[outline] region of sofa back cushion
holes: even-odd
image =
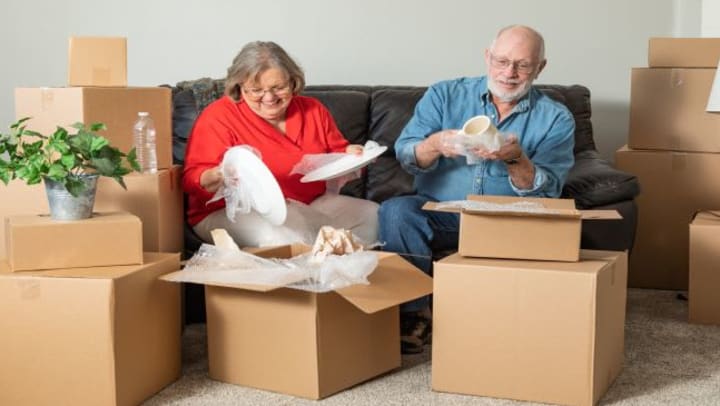
[[[390,197],[413,192],[412,176],[403,170],[395,159],[394,142],[412,115],[416,104],[426,91],[426,87],[412,86],[365,86],[317,85],[307,86],[303,94],[319,99],[328,109],[334,118],[340,130],[351,143],[362,144],[371,139],[390,148],[365,171],[362,178],[351,182],[343,188],[343,193],[351,196],[362,197],[381,202]],[[173,151],[175,163],[183,164],[186,144],[192,126],[199,113],[210,103],[223,95],[224,80],[203,78],[199,80],[180,82],[173,89]],[[576,124],[575,141],[575,153],[595,150],[591,123],[590,90],[580,85],[538,85],[538,88],[554,99],[566,105],[574,116]]]

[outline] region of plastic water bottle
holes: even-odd
[[[157,173],[156,132],[153,121],[148,112],[138,112],[138,118],[133,127],[134,135],[134,144],[136,149],[137,159],[141,168],[144,173]]]

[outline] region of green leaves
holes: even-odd
[[[112,177],[124,188],[126,187],[122,177],[134,170],[140,171],[134,147],[127,155],[111,145],[108,139],[99,135],[97,131],[106,130],[104,123],[93,123],[89,127],[82,123],[74,123],[68,127],[76,130],[73,134],[59,125],[52,135],[46,136],[40,133],[26,129],[26,123],[30,118],[23,118],[10,126],[10,134],[0,134],[0,178],[6,185],[11,180],[17,178],[25,180],[29,184],[36,184],[46,177],[63,183],[68,191],[75,196],[84,189],[84,183],[78,179],[78,175],[96,173],[102,176]]]

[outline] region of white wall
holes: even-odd
[[[274,40],[286,48],[305,68],[309,84],[358,84],[427,85],[442,79],[485,73],[482,52],[498,29],[513,22],[531,25],[545,35],[549,63],[539,83],[586,84],[592,91],[596,142],[602,154],[611,160],[613,151],[626,142],[630,85],[630,67],[647,65],[647,39],[652,36],[699,36],[702,5],[709,0],[508,0],[501,2],[462,0],[427,2],[412,0],[366,0],[362,1],[294,0],[255,1],[227,0],[190,1],[148,0],[105,1],[101,0],[3,0],[0,9],[3,21],[0,25],[0,125],[4,131],[14,119],[13,88],[21,86],[61,86],[65,84],[67,38],[72,35],[127,36],[129,85],[150,86],[207,76],[222,78],[226,68],[242,45],[251,40]]]

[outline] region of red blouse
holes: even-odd
[[[187,145],[183,176],[183,187],[188,196],[187,214],[189,223],[194,226],[211,213],[225,206],[224,199],[205,205],[213,195],[200,186],[200,176],[204,171],[220,164],[226,149],[239,145],[250,145],[260,152],[262,160],[276,178],[285,197],[308,204],[325,192],[326,182],[300,183],[301,174],[288,175],[292,168],[306,154],[344,152],[349,143],[340,132],[328,110],[317,99],[301,96],[294,96],[288,106],[286,113],[286,134],[282,133],[254,112],[243,101],[235,102],[226,95],[206,107],[195,122]]]

